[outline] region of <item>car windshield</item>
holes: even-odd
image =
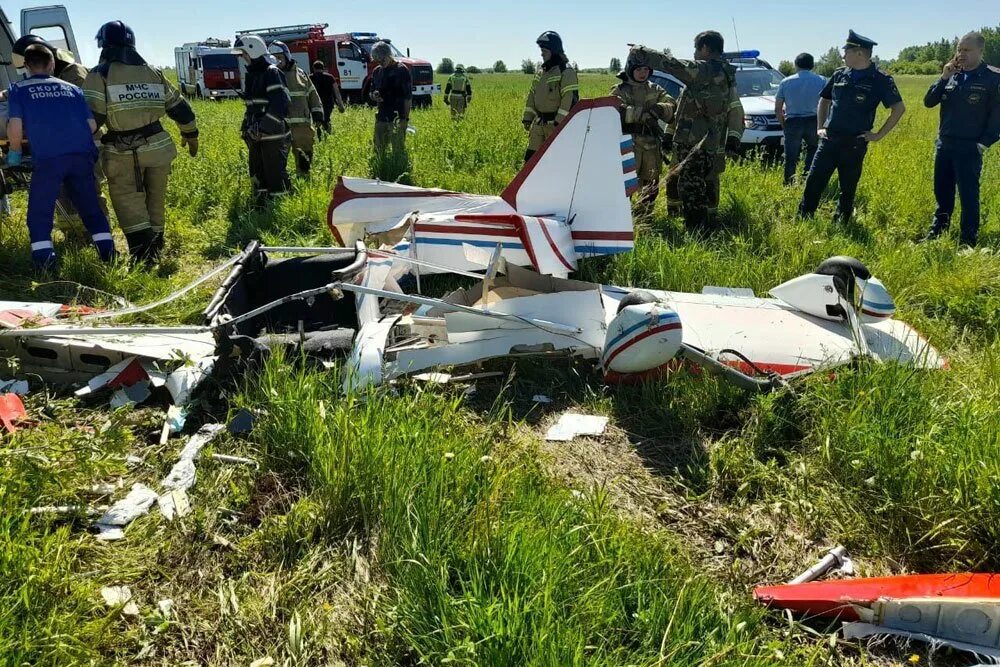
[[[203,68],[208,70],[231,69],[238,69],[237,55],[228,54],[215,54],[213,55],[205,55],[201,58]]]
[[[370,56],[371,49],[376,42],[364,42],[360,44],[365,53]],[[405,57],[392,43],[388,43],[391,51],[394,58],[400,58]]]
[[[777,91],[779,84],[784,77],[777,70],[763,69],[737,69],[736,74],[736,83],[739,97],[755,97],[767,95],[774,95]]]

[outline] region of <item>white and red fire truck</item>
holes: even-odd
[[[312,63],[318,60],[324,63],[327,69],[337,80],[345,99],[356,102],[367,102],[371,71],[375,68],[370,63],[370,49],[377,41],[384,41],[390,45],[395,59],[410,70],[413,86],[413,105],[418,106],[430,106],[433,95],[441,94],[441,86],[433,81],[433,67],[428,61],[410,57],[408,49],[405,55],[396,48],[389,39],[372,32],[356,32],[333,34],[326,34],[327,23],[272,27],[241,31],[237,34],[256,34],[269,43],[278,40],[287,44],[297,64],[307,72],[311,72]]]
[[[175,48],[176,69],[180,88],[184,94],[200,98],[213,99],[236,98],[240,95],[241,82],[239,58],[232,53],[231,43],[226,40],[210,38],[201,42],[191,42]]]

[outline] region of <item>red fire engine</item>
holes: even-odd
[[[357,102],[367,101],[371,72],[374,68],[370,62],[370,49],[376,42],[383,41],[389,44],[395,59],[409,69],[413,83],[413,102],[415,106],[429,106],[433,95],[440,93],[440,84],[433,84],[433,66],[427,61],[410,57],[408,51],[405,56],[388,39],[371,32],[355,32],[327,35],[325,31],[329,24],[323,23],[255,29],[239,31],[238,35],[253,34],[262,37],[266,42],[281,41],[288,46],[294,59],[303,70],[310,72],[313,61],[321,61],[337,80],[345,99]]]

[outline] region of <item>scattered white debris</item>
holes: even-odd
[[[550,428],[546,435],[546,440],[553,441],[569,441],[580,435],[595,436],[601,435],[606,428],[609,421],[608,417],[581,414],[568,412],[563,414],[555,425]]]
[[[142,380],[149,381],[149,375],[138,359],[133,356],[111,366],[104,372],[91,378],[85,386],[75,392],[76,396],[82,398],[101,391],[107,388],[113,389],[131,386]]]
[[[533,396],[532,401],[539,404],[549,404],[553,403],[553,399],[545,395],[541,394],[537,394]]]
[[[166,419],[166,423],[169,429],[169,433],[172,435],[179,433],[183,430],[186,421],[187,411],[175,405],[171,405],[167,410]]]
[[[141,483],[136,483],[126,497],[113,504],[111,508],[104,514],[98,522],[98,528],[107,527],[119,527],[126,526],[137,518],[148,513],[157,498],[156,492]]]
[[[129,616],[138,616],[140,612],[138,606],[134,600],[131,590],[128,586],[113,586],[109,587],[102,587],[101,592],[102,597],[108,607],[121,607],[122,614]]]
[[[174,607],[174,601],[170,598],[161,600],[157,603],[157,607],[160,612],[161,616],[166,619],[169,619],[172,615]]]
[[[182,518],[191,512],[191,506],[186,491],[182,489],[177,489],[160,496],[157,501],[160,510],[163,515],[168,521],[172,521],[176,518]]]
[[[27,395],[29,388],[29,382],[22,380],[10,379],[12,380],[0,380],[0,393],[10,393],[22,396]]]
[[[255,660],[250,663],[250,667],[272,667],[275,663],[274,659],[270,657],[265,657]]]
[[[114,392],[109,402],[110,406],[115,409],[128,405],[136,405],[144,403],[152,394],[151,389],[151,382],[148,380],[142,380],[130,386],[124,387]]]
[[[230,455],[217,454],[213,454],[211,459],[225,463],[252,465],[256,465],[257,463],[254,459]]]
[[[127,455],[125,461],[127,466],[135,466],[140,465],[145,461],[141,457],[134,455]]]
[[[88,516],[97,516],[103,514],[108,508],[98,508],[81,505],[63,505],[61,506],[41,506],[32,508],[28,511],[32,515],[57,514],[55,515],[71,515],[84,514]]]
[[[188,403],[193,392],[202,381],[211,374],[216,360],[215,356],[206,356],[199,359],[192,364],[182,366],[170,374],[166,380],[166,386],[172,397],[175,405],[182,406]]]
[[[189,440],[182,451],[179,458],[183,460],[187,459],[193,461],[197,458],[203,448],[220,433],[221,433],[225,426],[221,424],[209,424],[201,427]]]
[[[95,538],[100,541],[116,541],[124,539],[124,531],[120,528],[97,524],[98,531],[99,531]]]
[[[450,374],[439,372],[430,372],[428,373],[424,373],[413,375],[414,379],[425,382],[439,384],[446,384],[450,382],[452,378]]]
[[[193,460],[189,459],[180,459],[171,469],[168,475],[161,482],[161,486],[169,490],[186,490],[192,487],[196,480],[196,469]]]

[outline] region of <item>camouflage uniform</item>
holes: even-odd
[[[622,102],[622,124],[623,132],[632,136],[636,167],[640,190],[637,205],[641,212],[650,212],[657,195],[662,162],[661,146],[662,134],[659,121],[668,123],[672,120],[675,108],[675,101],[663,88],[649,81],[637,82],[632,78],[634,70],[647,65],[639,59],[630,57],[624,70],[618,77],[623,81],[612,89],[611,94]]]
[[[445,98],[451,110],[451,115],[453,119],[458,119],[464,115],[468,102],[471,101],[472,95],[471,81],[466,75],[464,70],[458,70],[448,79],[445,90]]]
[[[554,132],[556,128],[568,115],[570,111],[579,99],[579,85],[576,71],[567,64],[564,55],[552,62],[546,63],[536,75],[528,95],[522,119],[529,132],[528,148],[525,155],[525,161],[530,158]]]
[[[287,120],[291,133],[292,150],[294,155],[298,174],[303,177],[308,174],[311,165],[316,136],[312,123],[323,123],[324,117],[323,106],[315,87],[307,74],[292,61],[290,67],[282,70],[285,76],[286,87],[290,98]]]
[[[735,68],[720,60],[681,60],[647,47],[637,47],[634,51],[645,57],[651,66],[675,77],[687,86],[680,97],[673,123],[669,129],[674,146],[673,167],[667,181],[668,210],[682,210],[687,224],[694,226],[706,224],[713,219],[719,205],[720,191],[720,175],[725,170],[726,144],[741,140],[744,127],[744,112],[735,85]],[[693,151],[704,154],[692,156]]]
[[[149,65],[132,49],[105,49],[102,53],[101,64],[89,72],[83,86],[84,95],[98,125],[106,125],[108,131],[103,138],[102,161],[111,199],[119,224],[126,236],[133,256],[148,260],[157,257],[163,245],[167,182],[177,150],[172,138],[161,125],[160,120],[165,114],[178,124],[182,137],[196,139],[198,131],[194,114],[189,104],[159,70]]]

